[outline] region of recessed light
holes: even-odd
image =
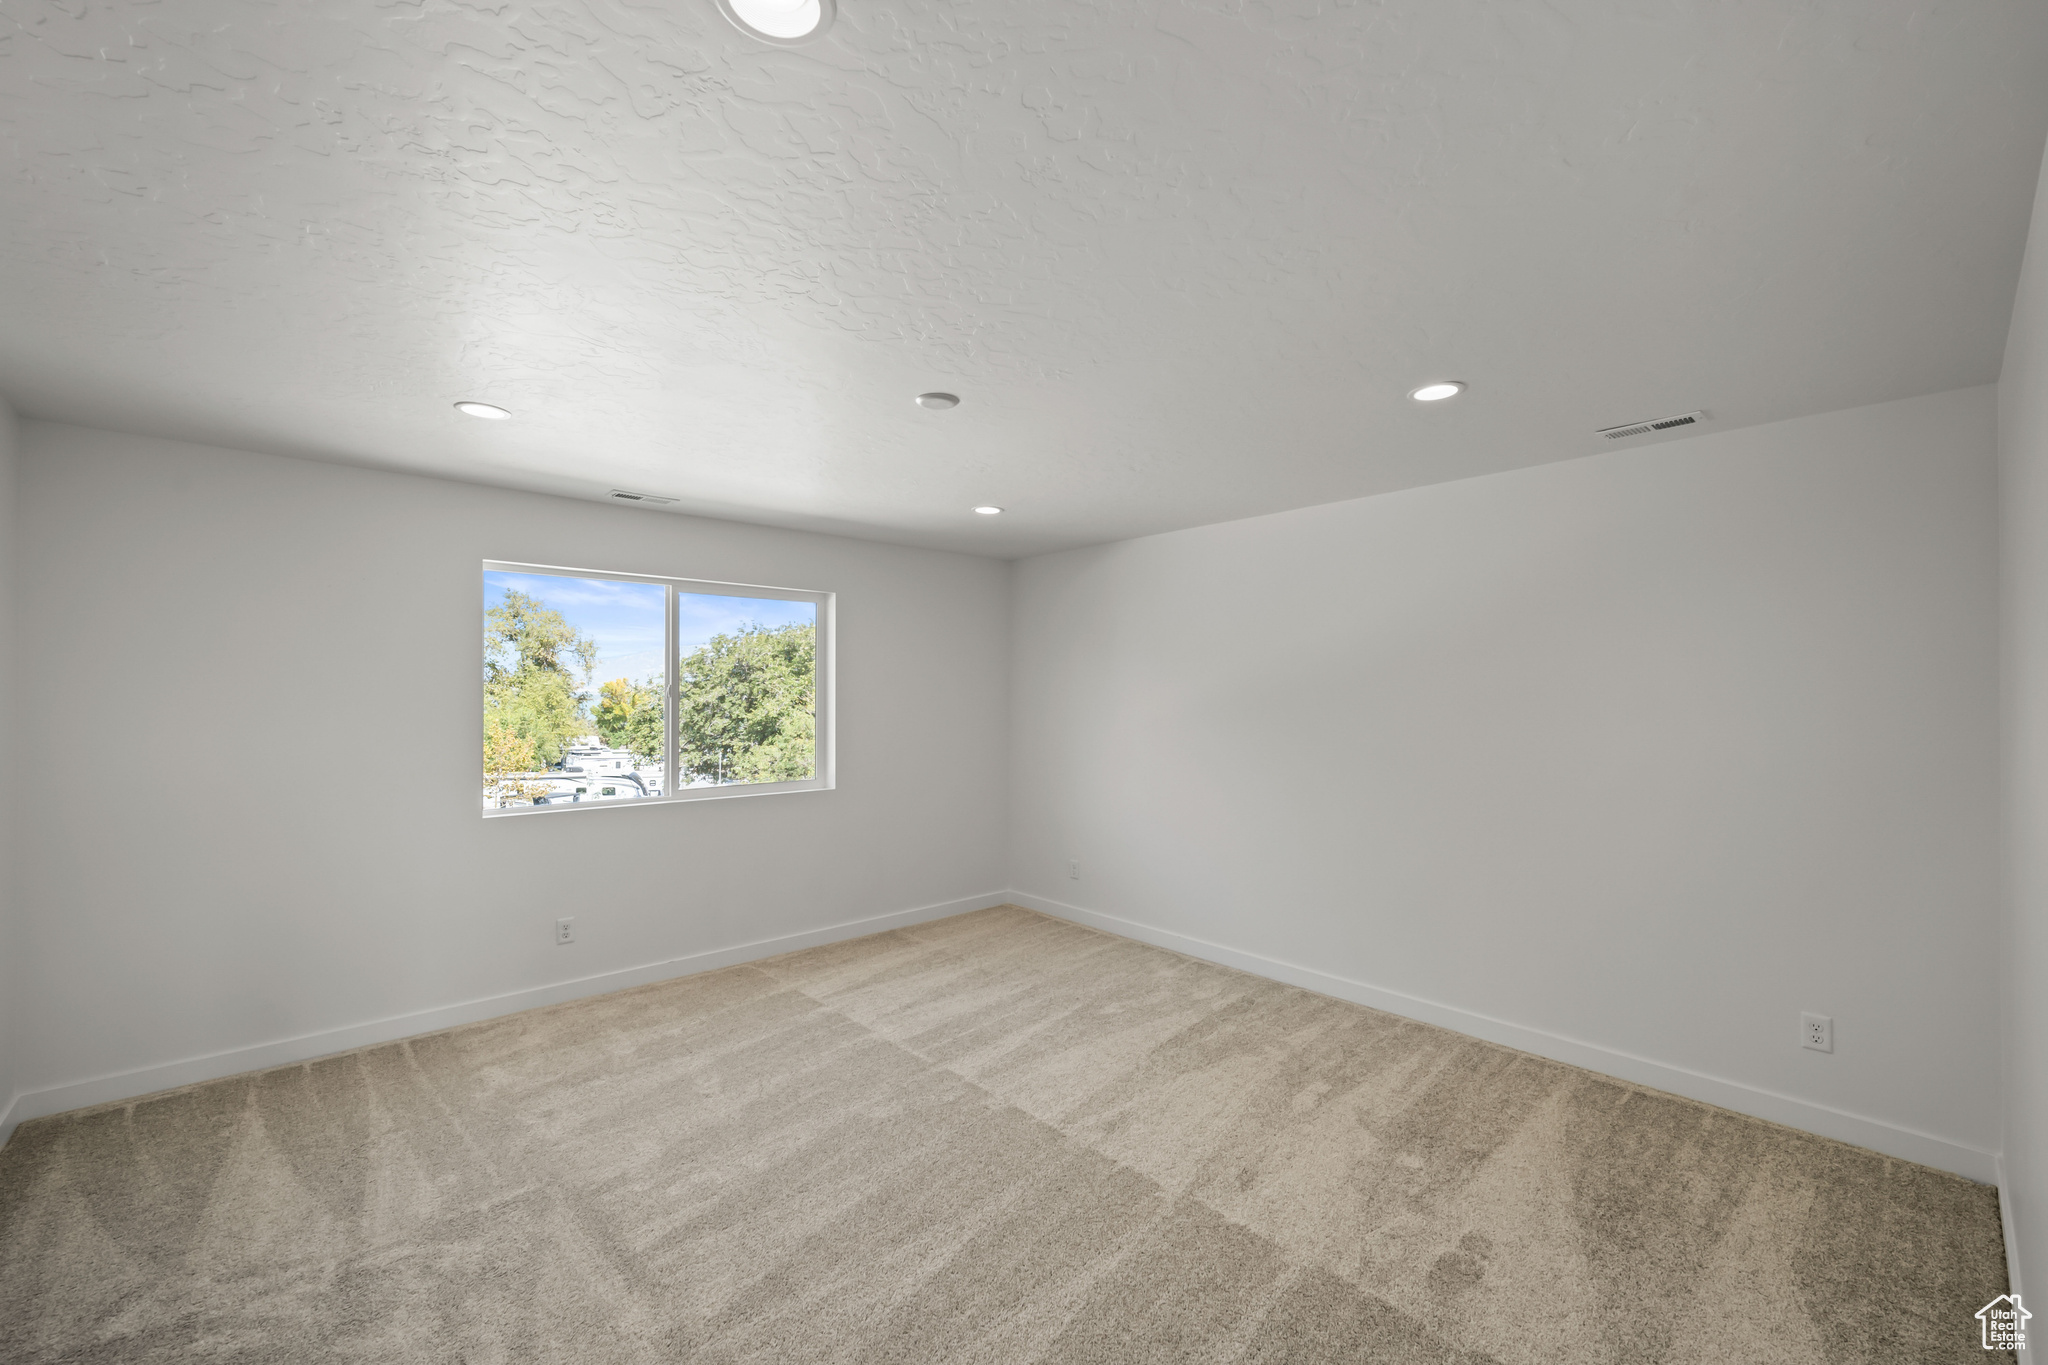
[[[453,404],[456,410],[469,416],[492,420],[507,420],[513,415],[507,409],[491,404],[473,401],[463,401]]]
[[[744,33],[763,41],[780,45],[792,45],[815,39],[829,27],[835,14],[835,0],[716,0],[719,11]]]
[[[958,406],[961,400],[957,395],[943,392],[932,392],[917,395],[914,401],[920,406],[928,409],[939,410],[949,409]]]
[[[1464,390],[1464,382],[1454,381],[1443,381],[1424,385],[1411,392],[1409,396],[1415,401],[1427,403],[1445,400],[1456,396]]]
[[[1005,509],[995,506],[978,506],[972,509],[976,514],[991,516],[999,514]]]

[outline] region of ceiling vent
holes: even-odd
[[[1598,430],[1596,434],[1611,440],[1617,440],[1686,427],[1704,422],[1708,415],[1702,410],[1677,415]]]
[[[674,498],[615,489],[609,491],[610,499],[628,503],[653,506],[670,505],[678,500]]]

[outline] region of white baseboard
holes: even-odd
[[[129,1099],[203,1081],[295,1063],[552,1004],[707,971],[1007,903],[1008,892],[994,892],[681,957],[279,1040],[135,1069],[57,1086],[16,1093],[0,1115],[0,1145],[20,1122],[74,1109]]]
[[[1510,1047],[1533,1054],[1940,1169],[2003,1188],[1997,1155],[1959,1142],[1742,1083],[1694,1071],[1397,992],[1026,893],[1011,892],[1012,903],[1079,924]]]
[[[2017,1299],[2023,1299],[2024,1294],[2014,1209],[2012,1204],[2004,1156],[2001,1152],[1996,1163],[2000,1217],[2005,1249],[2008,1278],[2007,1291]]]

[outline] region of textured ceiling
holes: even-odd
[[[687,510],[1009,555],[1294,507],[1589,453],[1592,428],[1704,406],[1726,427],[1994,380],[2048,116],[2048,7],[2027,0],[1636,3],[1286,0],[844,0],[830,37],[798,50],[750,43],[702,0],[126,0],[0,0],[0,134],[9,153],[0,219],[0,388],[24,414],[592,497],[615,485],[679,497]],[[1404,392],[1443,375],[1471,381],[1466,397],[1422,410]],[[482,423],[449,410],[469,396],[505,404],[518,420]],[[964,395],[957,411],[923,412],[910,398],[935,387]]]

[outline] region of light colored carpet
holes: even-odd
[[[1008,907],[24,1125],[0,1155],[0,1360],[26,1361],[841,1362],[1399,1362],[1885,1362],[1985,1362],[1972,1313],[2005,1287],[1995,1191],[1953,1177]]]

